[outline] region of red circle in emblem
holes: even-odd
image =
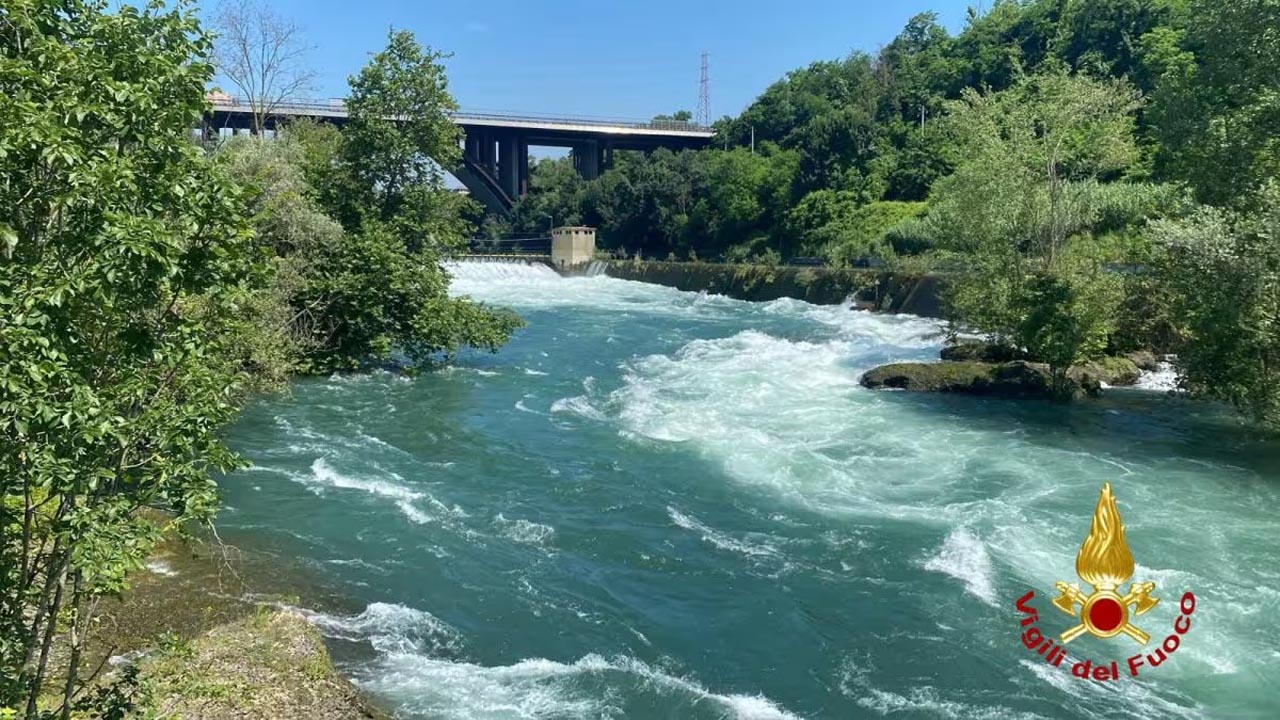
[[[1123,609],[1117,601],[1107,597],[1097,599],[1092,605],[1089,612],[1089,618],[1092,625],[1100,632],[1109,632],[1119,627],[1123,620]]]

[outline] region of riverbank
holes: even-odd
[[[841,269],[821,267],[779,266],[693,262],[669,262],[634,260],[612,260],[607,262],[607,273],[613,277],[666,286],[685,291],[714,293],[741,300],[764,301],[792,298],[818,305],[840,304],[851,298],[862,307],[879,311],[910,314],[931,318],[943,317],[939,297],[940,281],[935,275],[909,276],[871,269]]]
[[[193,641],[170,640],[158,654],[140,665],[151,711],[159,717],[206,718],[305,718],[335,720],[379,719],[389,717],[369,703],[355,686],[336,671],[319,631],[297,612],[261,606],[249,616],[218,626]]]
[[[105,663],[104,685],[130,671],[137,672],[136,711],[146,716],[189,718],[322,718],[332,720],[380,719],[390,717],[337,670],[319,631],[303,615],[289,607],[299,600],[292,593],[303,585],[291,570],[276,568],[272,558],[218,543],[168,538],[155,551],[144,570],[133,576],[131,588],[121,597],[107,601],[102,607],[100,629],[92,642],[90,667]]]

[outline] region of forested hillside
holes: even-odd
[[[1276,87],[1278,56],[1263,34],[1278,21],[1274,2],[1215,3],[1204,0],[1002,0],[981,16],[972,10],[962,32],[952,37],[931,12],[913,17],[901,33],[874,55],[858,52],[793,71],[764,91],[742,114],[716,122],[718,150],[685,153],[621,154],[616,167],[591,183],[576,179],[565,161],[542,161],[538,166],[532,196],[519,208],[514,231],[544,229],[549,220],[599,225],[605,243],[654,256],[750,256],[771,248],[784,256],[822,254],[836,258],[918,252],[930,244],[907,220],[921,216],[938,180],[952,173],[966,152],[962,129],[948,121],[965,92],[999,93],[1038,77],[1069,75],[1124,83],[1119,92],[1133,95],[1131,139],[1135,151],[1100,179],[1106,182],[1187,182],[1201,201],[1233,205],[1276,172],[1272,136],[1277,116],[1268,93]],[[1045,113],[1069,109],[1038,105]]]
[[[768,88],[740,115],[718,121],[716,149],[624,155],[596,181],[583,182],[565,160],[538,163],[531,192],[507,225],[492,225],[491,231],[535,232],[552,222],[597,225],[604,246],[631,256],[775,263],[809,255],[838,266],[876,260],[910,273],[941,269],[947,276],[946,308],[956,327],[1007,342],[1059,369],[1089,357],[1141,348],[1178,353],[1185,388],[1232,402],[1262,422],[1280,423],[1280,279],[1280,195],[1275,187],[1280,156],[1280,3],[1275,0],[1001,0],[983,14],[971,10],[962,31],[953,37],[930,12],[917,16],[875,55],[860,52],[793,71]]]

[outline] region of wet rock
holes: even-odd
[[[1104,357],[1069,369],[1067,375],[1076,382],[1090,395],[1098,395],[1104,386],[1122,387],[1136,385],[1141,375],[1140,366],[1128,357]]]
[[[1149,350],[1140,350],[1125,354],[1124,357],[1133,362],[1139,370],[1151,372],[1158,370],[1160,365],[1160,358],[1156,354]]]
[[[1004,363],[973,362],[897,363],[879,367],[864,373],[860,382],[864,387],[898,389],[920,392],[942,392],[1004,397],[1072,398],[1085,394],[1085,389],[1075,379],[1066,378],[1060,387],[1055,388],[1048,367],[1042,364],[1018,360]]]

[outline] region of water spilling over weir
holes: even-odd
[[[1280,508],[1280,452],[1274,444],[1244,436],[1211,409],[1138,389],[1074,407],[870,392],[856,384],[861,371],[888,360],[936,357],[939,323],[786,300],[755,304],[593,275],[563,277],[543,264],[459,262],[450,265],[453,292],[516,309],[529,324],[500,353],[464,355],[455,367],[410,379],[383,373],[313,379],[251,409],[231,439],[256,467],[225,479],[224,532],[300,565],[326,592],[301,599],[347,672],[404,718],[495,718],[1204,717],[1275,717],[1280,706],[1270,681],[1280,670],[1280,627],[1270,617],[1280,598],[1275,518]],[[1074,560],[1103,480],[1116,487],[1138,571],[1166,599],[1142,619],[1151,628],[1169,628],[1183,588],[1200,597],[1195,632],[1173,658],[1141,681],[1103,685],[1080,682],[1035,659],[1020,645],[1014,604],[1027,588],[1039,588],[1045,613],[1054,580],[1073,580]],[[1119,657],[1134,649],[1084,637],[1067,648],[1086,657]]]

